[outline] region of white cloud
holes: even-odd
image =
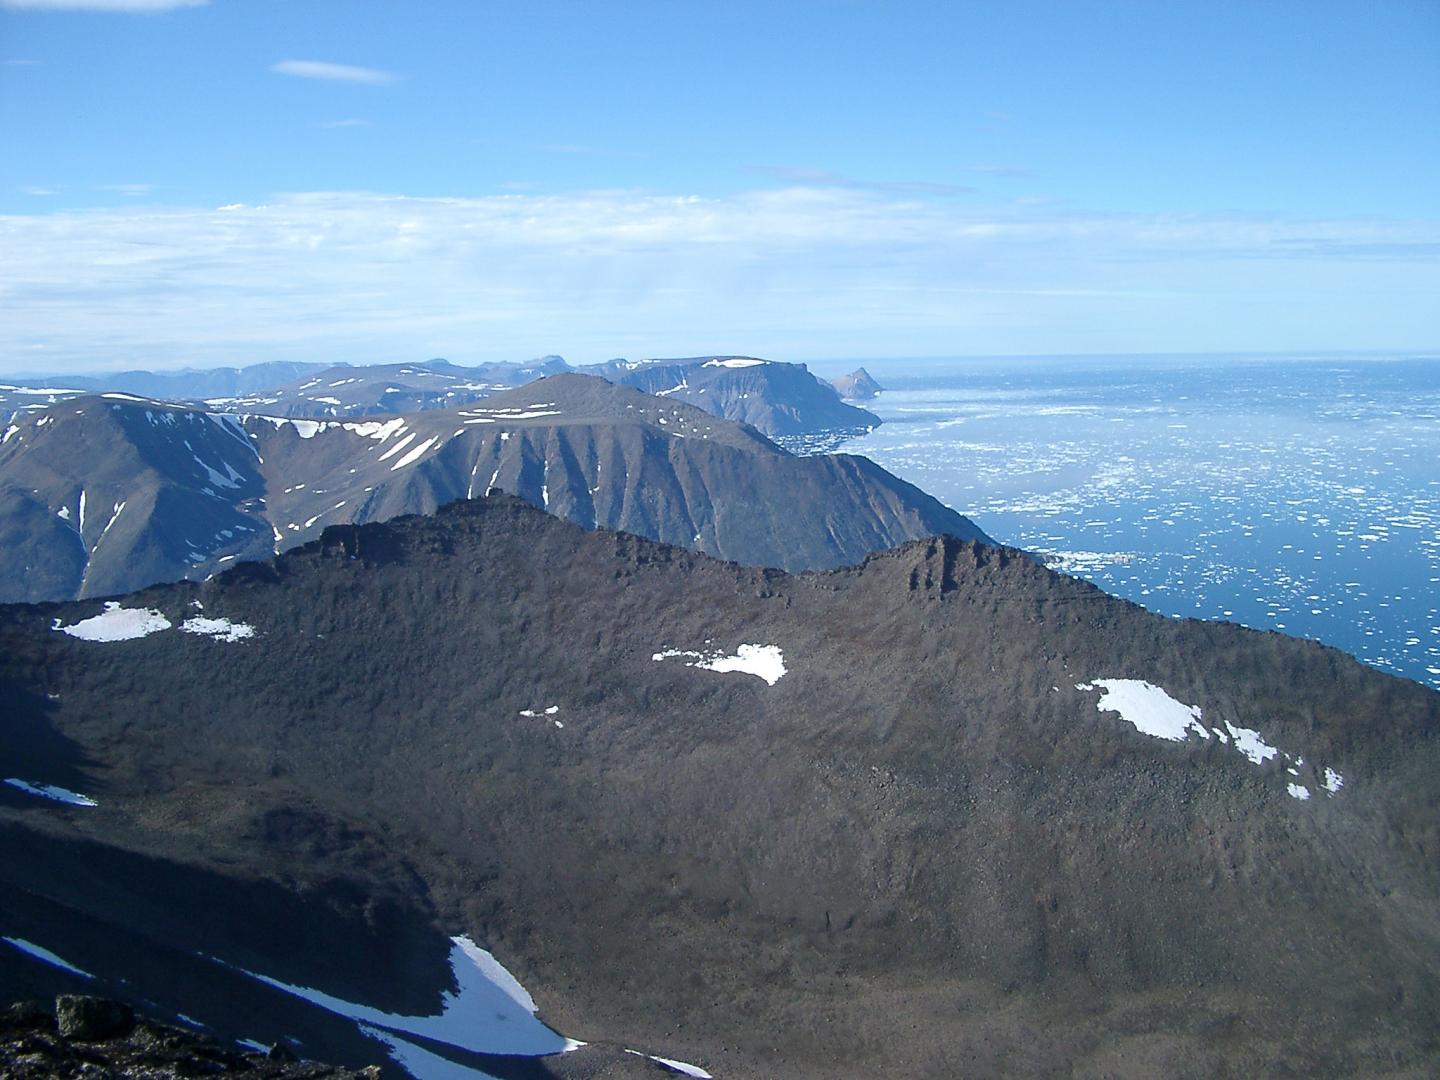
[[[22,194],[39,197],[47,197],[56,195],[59,192],[55,189],[42,186],[28,185],[18,189]]]
[[[155,13],[185,8],[206,6],[210,0],[0,0],[0,8],[15,10],[116,12],[121,13]]]
[[[610,356],[739,352],[795,359],[822,356],[1421,347],[1440,340],[1440,267],[1431,253],[1440,239],[1440,222],[1280,220],[1267,218],[1063,215],[1039,207],[981,211],[961,203],[839,187],[799,187],[712,198],[629,192],[429,199],[361,193],[311,193],[201,210],[134,207],[0,216],[0,371],[40,343],[59,372],[101,367],[247,362],[271,358],[394,360],[442,354],[460,362],[560,351],[580,361]]]
[[[388,84],[396,81],[397,76],[392,73],[377,69],[310,60],[283,60],[272,65],[271,70],[277,73],[305,78],[334,81],[341,81],[368,84]]]

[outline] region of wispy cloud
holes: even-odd
[[[974,193],[976,189],[969,186],[943,182],[915,180],[860,180],[830,170],[801,166],[748,166],[744,171],[799,185],[818,187],[830,187],[898,194],[947,196]]]
[[[507,194],[481,198],[416,198],[359,193],[313,193],[278,197],[266,204],[187,209],[134,207],[0,216],[0,363],[41,342],[57,371],[118,364],[226,363],[277,356],[358,360],[441,355],[465,361],[557,351],[579,358],[735,350],[787,358],[960,353],[1382,347],[1440,342],[1440,260],[1424,258],[1440,244],[1440,221],[1331,220],[1060,213],[1047,208],[976,209],[967,203],[844,187],[795,185],[719,198],[622,192],[563,195]]]
[[[115,184],[96,185],[96,190],[117,194],[130,198],[142,197],[151,193],[154,189],[154,185],[146,183],[119,183]]]
[[[370,121],[365,119],[351,118],[323,122],[318,126],[328,129],[359,128],[364,128],[372,126]]]
[[[398,77],[394,73],[378,69],[310,60],[284,60],[271,65],[272,72],[303,78],[377,85],[395,83]]]
[[[31,196],[42,197],[54,196],[58,194],[58,190],[42,186],[28,185],[19,188],[20,193]]]
[[[29,67],[40,66],[40,61],[29,59],[0,59],[0,66],[7,67]]]
[[[16,10],[57,11],[81,11],[148,14],[208,5],[209,0],[0,0],[0,8]]]

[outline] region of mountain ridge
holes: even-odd
[[[95,797],[97,809],[46,808],[15,794],[0,799],[0,822],[32,833],[75,828],[101,842],[303,885],[299,898],[339,875],[383,885],[415,922],[476,934],[533,992],[549,1023],[573,1038],[642,1042],[728,1078],[912,1075],[1258,1075],[1286,1068],[1337,1075],[1407,1075],[1432,1066],[1440,877],[1431,858],[1440,757],[1440,696],[1315,644],[1231,625],[1161,618],[1012,552],[952,539],[920,540],[840,570],[794,576],[731,564],[622,533],[582,530],[499,494],[393,522],[333,527],[303,548],[196,583],[146,590],[125,603],[163,613],[173,626],[134,641],[86,642],[56,631],[97,615],[97,602],[0,608],[0,692],[20,724],[16,767]],[[1102,706],[1143,681],[1198,722],[1176,741]],[[267,966],[339,996],[373,993],[316,954],[271,953]],[[253,626],[255,636],[229,644],[177,628],[195,614]],[[783,654],[775,682],[746,673],[745,646]],[[212,951],[241,936],[217,911]],[[368,978],[414,987],[392,960]]]
[[[789,455],[758,432],[681,402],[659,399],[591,377],[567,372],[459,409],[359,420],[320,420],[204,412],[111,393],[64,403],[11,427],[0,448],[0,597],[34,600],[119,593],[157,581],[206,576],[232,561],[263,557],[317,535],[327,524],[423,513],[498,486],[588,527],[607,525],[708,551],[721,557],[797,570],[838,565],[904,539],[936,532],[985,537],[975,524],[861,457]]]

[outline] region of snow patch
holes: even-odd
[[[105,610],[99,614],[69,626],[61,626],[58,618],[51,628],[82,640],[102,642],[108,642],[137,639],[170,628],[172,624],[162,613],[151,609],[125,609],[117,602],[112,601],[105,604]]]
[[[4,782],[8,785],[35,796],[70,805],[88,807],[96,807],[98,803],[89,797],[58,786],[34,783],[15,778],[7,778]]]
[[[707,361],[702,367],[744,368],[767,365],[769,361],[751,358],[728,358]]]
[[[391,436],[405,429],[405,419],[397,417],[386,421],[374,421],[358,423],[347,423],[342,425],[344,429],[360,436],[374,439],[383,443]]]
[[[1210,738],[1210,732],[1200,723],[1201,711],[1198,707],[1184,704],[1171,697],[1162,689],[1142,680],[1124,679],[1100,679],[1091,684],[1077,684],[1076,689],[1084,690],[1101,689],[1102,695],[1096,710],[1116,712],[1142,733],[1173,741],[1185,741],[1192,730],[1203,738]]]
[[[1267,742],[1258,731],[1224,722],[1224,728],[1207,728],[1201,723],[1202,711],[1198,706],[1187,705],[1172,698],[1162,689],[1142,680],[1124,679],[1102,679],[1089,683],[1075,683],[1075,689],[1083,691],[1102,690],[1102,696],[1096,710],[1115,712],[1143,733],[1173,741],[1184,742],[1192,732],[1207,740],[1212,737],[1242,754],[1254,765],[1260,766],[1275,758],[1280,760],[1289,775],[1298,778],[1305,761],[1303,756],[1287,754]],[[1344,784],[1343,775],[1327,766],[1322,773],[1322,785],[1329,795],[1335,794]],[[1287,782],[1287,791],[1293,797],[1302,801],[1311,798],[1310,790],[1297,782]]]
[[[439,1014],[428,1016],[407,1016],[344,1000],[318,990],[290,984],[253,972],[244,972],[252,978],[303,999],[366,1028],[384,1029],[384,1040],[407,1034],[474,1053],[538,1056],[572,1051],[584,1045],[555,1033],[535,1016],[536,1004],[522,986],[494,957],[465,936],[453,937],[450,964],[457,989],[441,992]],[[452,1069],[455,1063],[434,1055]],[[417,1073],[424,1078],[441,1074]]]
[[[651,1061],[662,1065],[674,1071],[690,1077],[702,1078],[702,1080],[713,1080],[711,1074],[697,1066],[675,1060],[647,1054],[631,1049],[626,1049],[626,1053],[647,1058]]]
[[[726,656],[721,650],[708,653],[685,650],[666,650],[653,654],[652,660],[659,661],[671,658],[687,658],[687,666],[719,672],[740,672],[757,676],[773,686],[787,672],[780,647],[772,645],[740,644],[735,655]]]
[[[1227,721],[1225,725],[1233,739],[1235,747],[1255,764],[1259,765],[1278,754],[1278,749],[1265,742],[1258,732],[1251,729],[1234,727]]]
[[[418,433],[412,431],[379,456],[378,460],[383,461],[399,453],[415,439]]]
[[[251,638],[255,635],[255,627],[242,623],[234,623],[224,618],[211,618],[196,616],[183,621],[180,630],[193,634],[208,636],[220,641],[232,643]]]
[[[51,965],[88,979],[94,979],[93,975],[71,964],[52,952],[24,939],[0,936],[0,940],[33,957]]]
[[[404,455],[391,468],[393,472],[414,463],[438,441],[438,436],[430,438],[419,444]]]

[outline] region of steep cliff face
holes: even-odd
[[[649,393],[693,404],[713,414],[750,425],[772,437],[781,438],[836,432],[857,433],[879,426],[880,419],[873,414],[840,401],[831,387],[817,378],[802,364],[789,364],[749,357],[723,356],[677,360],[619,361],[582,370]]]
[[[583,375],[552,377],[467,408],[350,422],[217,414],[115,395],[82,398],[19,422],[0,452],[0,599],[31,601],[109,595],[161,581],[204,577],[236,561],[260,558],[314,538],[328,525],[421,513],[498,487],[583,526],[620,529],[751,565],[771,565],[794,571],[843,565],[908,539],[937,534],[985,538],[975,524],[865,459],[842,455],[797,458],[753,431],[680,403],[651,397]]]
[[[12,776],[89,798],[94,807],[0,784],[0,889],[22,935],[84,969],[122,954],[86,945],[85,926],[121,922],[134,964],[159,981],[197,955],[408,1016],[433,1005],[450,935],[471,934],[520,977],[555,1030],[695,1062],[720,1078],[1001,1075],[1407,1075],[1433,1071],[1439,937],[1440,696],[1317,645],[1222,624],[1160,618],[1008,551],[945,538],[911,543],[847,569],[789,577],[606,531],[586,531],[499,495],[384,524],[335,527],[304,548],[209,580],[148,590],[105,610],[99,603],[0,608],[0,695]],[[361,1061],[364,1033],[322,1009],[294,1033]],[[46,919],[34,898],[74,913]]]

